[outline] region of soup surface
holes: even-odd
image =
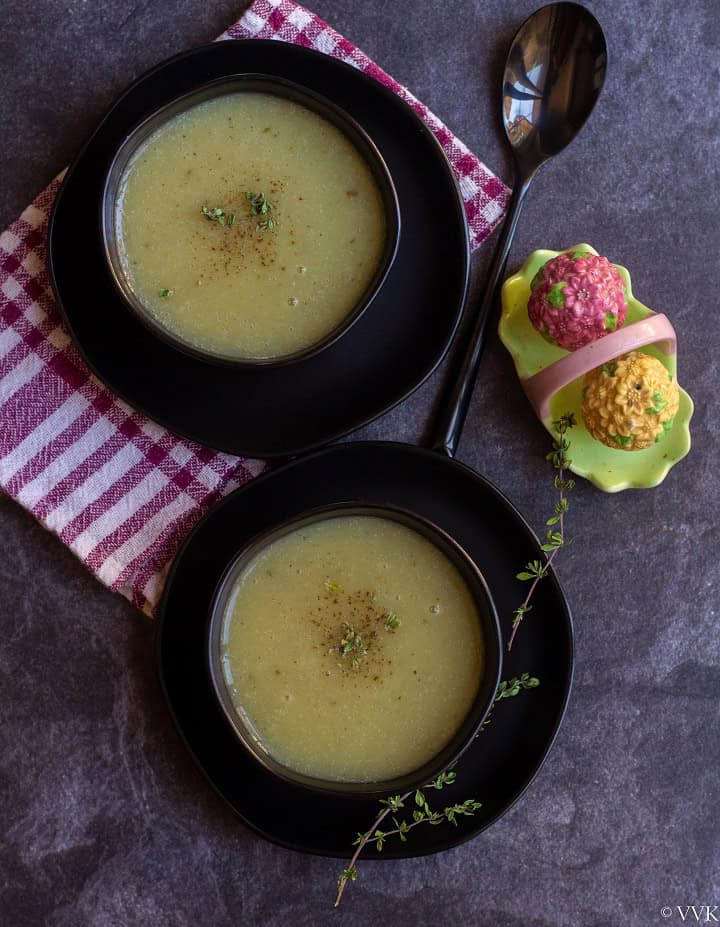
[[[353,311],[378,268],[385,244],[384,211],[380,193],[366,162],[344,133],[309,109],[274,95],[239,91],[193,107],[158,129],[139,150],[125,172],[116,211],[116,225],[125,272],[137,297],[156,320],[182,340],[202,350],[233,357],[253,359],[284,356],[307,348],[326,337]]]
[[[482,634],[472,596],[458,570],[438,548],[414,531],[389,519],[349,515],[330,518],[294,531],[263,548],[239,576],[229,602],[222,633],[223,673],[237,711],[249,718],[262,744],[278,762],[308,775],[338,781],[373,782],[405,774],[423,765],[448,743],[468,713],[478,689],[484,660]]]

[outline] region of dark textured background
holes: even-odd
[[[521,224],[510,265],[537,247],[564,247],[583,239],[630,268],[639,299],[671,315],[681,338],[680,378],[696,400],[693,452],[656,490],[605,495],[582,483],[575,491],[569,530],[576,540],[559,567],[576,616],[578,672],[571,707],[551,758],[519,806],[484,836],[449,853],[413,862],[365,865],[339,913],[330,909],[338,863],[284,852],[260,840],[231,817],[187,756],[166,713],[151,659],[152,626],[120,598],[104,590],[61,545],[12,502],[0,498],[0,831],[0,925],[34,925],[293,925],[386,923],[416,925],[652,925],[662,923],[661,906],[720,903],[718,691],[720,663],[717,632],[718,436],[714,355],[719,337],[717,243],[720,93],[718,7],[714,0],[595,1],[591,5],[607,31],[612,62],[601,104],[577,142],[537,179]],[[120,0],[3,0],[0,28],[0,228],[9,222],[70,158],[118,90],[142,70],[171,54],[214,37],[243,11],[241,0],[176,0],[166,4]],[[383,0],[316,0],[313,8],[415,92],[506,180],[510,165],[498,131],[498,82],[505,46],[536,0],[444,0],[391,4]],[[485,361],[459,456],[488,475],[540,526],[553,495],[544,455],[547,439],[521,395],[507,355],[493,339]],[[413,440],[425,420],[437,382],[365,433]],[[475,267],[480,278],[488,256],[485,248]]]

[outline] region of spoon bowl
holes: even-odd
[[[534,13],[519,29],[508,53],[503,82],[503,116],[505,132],[524,173],[534,170],[549,158],[560,152],[573,140],[589,116],[598,98],[604,82],[607,64],[607,48],[603,32],[594,16],[579,4],[563,2],[544,7]]]

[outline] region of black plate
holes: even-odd
[[[216,585],[235,553],[254,536],[306,510],[343,501],[399,506],[425,517],[449,533],[471,555],[489,583],[505,635],[524,587],[514,578],[520,564],[539,556],[538,542],[520,514],[494,486],[468,468],[436,453],[402,444],[367,442],[333,447],[297,461],[244,487],[217,504],[192,531],[174,562],[161,605],[158,632],[158,662],[166,697],[180,732],[209,781],[245,823],[271,841],[293,849],[326,856],[348,857],[355,834],[371,824],[377,804],[373,801],[315,795],[273,777],[240,747],[215,698],[205,662],[205,639],[210,605]],[[458,766],[458,782],[445,795],[459,801],[472,796],[483,804],[476,816],[460,819],[458,828],[447,825],[417,829],[407,844],[388,842],[381,858],[409,857],[445,850],[479,833],[506,812],[533,779],[550,748],[565,711],[572,677],[573,641],[571,616],[554,573],[537,587],[534,605],[503,668],[503,678],[527,671],[541,678],[540,688],[497,705],[490,725],[466,751]]]
[[[429,376],[442,359],[459,322],[467,288],[469,255],[466,219],[455,177],[439,143],[415,112],[389,89],[344,62],[295,45],[265,40],[235,40],[207,45],[171,59],[140,78],[117,100],[68,173],[58,195],[49,227],[49,271],[64,318],[83,356],[96,375],[127,402],[175,432],[226,452],[259,457],[291,455],[326,443],[374,419],[404,399]],[[398,192],[402,226],[399,250],[385,284],[359,322],[338,342],[313,358],[276,369],[232,369],[187,356],[150,333],[123,304],[113,285],[103,257],[98,212],[105,173],[118,146],[134,126],[164,103],[213,79],[240,72],[260,72],[292,80],[331,99],[359,122],[376,144],[387,163]]]

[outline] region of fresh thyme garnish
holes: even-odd
[[[159,296],[163,298],[165,298],[170,297],[173,293],[172,289],[164,288],[159,290]]]
[[[385,627],[384,625],[386,631],[393,632],[400,626],[400,620],[394,612],[388,612],[386,616]]]
[[[201,210],[202,215],[209,221],[213,221],[222,226],[232,226],[235,221],[235,214],[226,212],[222,208],[216,207],[212,208],[204,205]]]
[[[277,226],[277,222],[271,214],[274,207],[263,192],[257,193],[247,192],[246,197],[250,205],[250,215],[257,218],[256,231],[273,231]],[[210,207],[204,204],[201,209],[201,214],[209,221],[217,223],[218,225],[230,227],[235,224],[236,214],[225,210],[220,207]]]
[[[473,816],[481,807],[481,803],[471,798],[435,811],[430,808],[424,790],[431,789],[440,790],[455,783],[458,774],[451,768],[441,773],[436,779],[414,792],[412,820],[398,819],[397,814],[413,794],[413,790],[380,800],[381,811],[367,832],[358,834],[353,844],[357,847],[347,867],[343,869],[338,879],[338,889],[334,905],[338,907],[348,881],[357,881],[357,862],[362,851],[370,844],[374,844],[377,852],[381,852],[388,837],[398,836],[401,842],[406,842],[408,832],[420,824],[435,826],[447,822],[457,827],[458,816]],[[539,680],[525,673],[520,676],[500,683],[493,705],[500,701],[517,695],[522,691],[531,690],[539,685]],[[392,814],[394,827],[386,831],[379,828],[387,816]],[[481,729],[485,729],[487,720]]]
[[[310,620],[322,630],[327,653],[334,656],[335,665],[347,672],[357,671],[362,665],[361,674],[375,682],[381,682],[382,676],[392,661],[386,654],[386,647],[391,645],[384,631],[393,636],[403,623],[394,611],[383,608],[375,601],[376,593],[372,590],[348,590],[334,580],[326,579],[323,583],[325,592],[323,606],[310,615]],[[331,609],[323,620],[322,607]],[[345,620],[337,620],[341,615]],[[338,653],[341,659],[337,660]]]
[[[495,700],[495,703],[507,698],[514,697],[519,694],[521,690],[526,690],[536,688],[540,684],[538,678],[531,676],[527,673],[523,673],[520,677],[514,677],[509,681],[502,681],[499,685]]]
[[[538,678],[533,676],[526,672],[520,676],[513,677],[508,681],[503,681],[499,684],[494,701],[485,719],[478,732],[478,734],[486,729],[491,722],[491,716],[497,703],[507,698],[514,697],[524,690],[530,690],[537,687],[540,683]]]
[[[263,192],[257,193],[247,192],[246,196],[251,208],[251,215],[265,218],[258,218],[256,225],[256,231],[271,231],[275,229],[277,224],[275,219],[270,214],[273,210],[273,206],[269,201]]]
[[[574,488],[574,480],[564,478],[564,471],[572,461],[566,456],[571,444],[566,436],[569,429],[576,425],[574,413],[566,413],[552,423],[557,438],[553,442],[553,449],[546,457],[558,472],[554,479],[554,486],[559,492],[559,498],[555,506],[554,515],[545,522],[548,527],[545,543],[540,546],[546,556],[545,561],[534,560],[525,565],[525,569],[517,574],[517,578],[523,581],[531,581],[531,585],[524,601],[514,612],[511,633],[508,643],[508,652],[511,648],[518,628],[525,616],[533,608],[530,604],[532,596],[539,581],[547,576],[549,568],[556,556],[559,549],[565,544],[564,517],[569,507],[566,493]]]
[[[360,634],[356,632],[351,624],[343,623],[344,633],[340,643],[339,650],[342,657],[351,656],[351,664],[353,668],[359,667],[363,659],[367,653],[367,649]]]
[[[423,790],[416,790],[414,794],[414,808],[411,821],[404,819],[398,820],[396,813],[405,806],[405,802],[413,795],[412,791],[380,800],[383,809],[367,833],[359,833],[353,844],[357,848],[348,866],[342,872],[338,880],[338,891],[334,905],[339,906],[346,883],[357,879],[357,859],[364,848],[370,844],[374,844],[377,852],[381,852],[387,838],[397,835],[401,842],[407,842],[407,834],[413,828],[424,823],[437,826],[445,820],[457,827],[457,816],[471,816],[481,807],[481,803],[469,798],[461,803],[445,807],[442,811],[433,811],[429,806]],[[456,773],[451,770],[442,773],[433,781],[425,785],[423,789],[433,789],[440,790],[456,781]],[[393,814],[392,820],[395,828],[385,831],[381,830],[379,826],[388,814]]]

